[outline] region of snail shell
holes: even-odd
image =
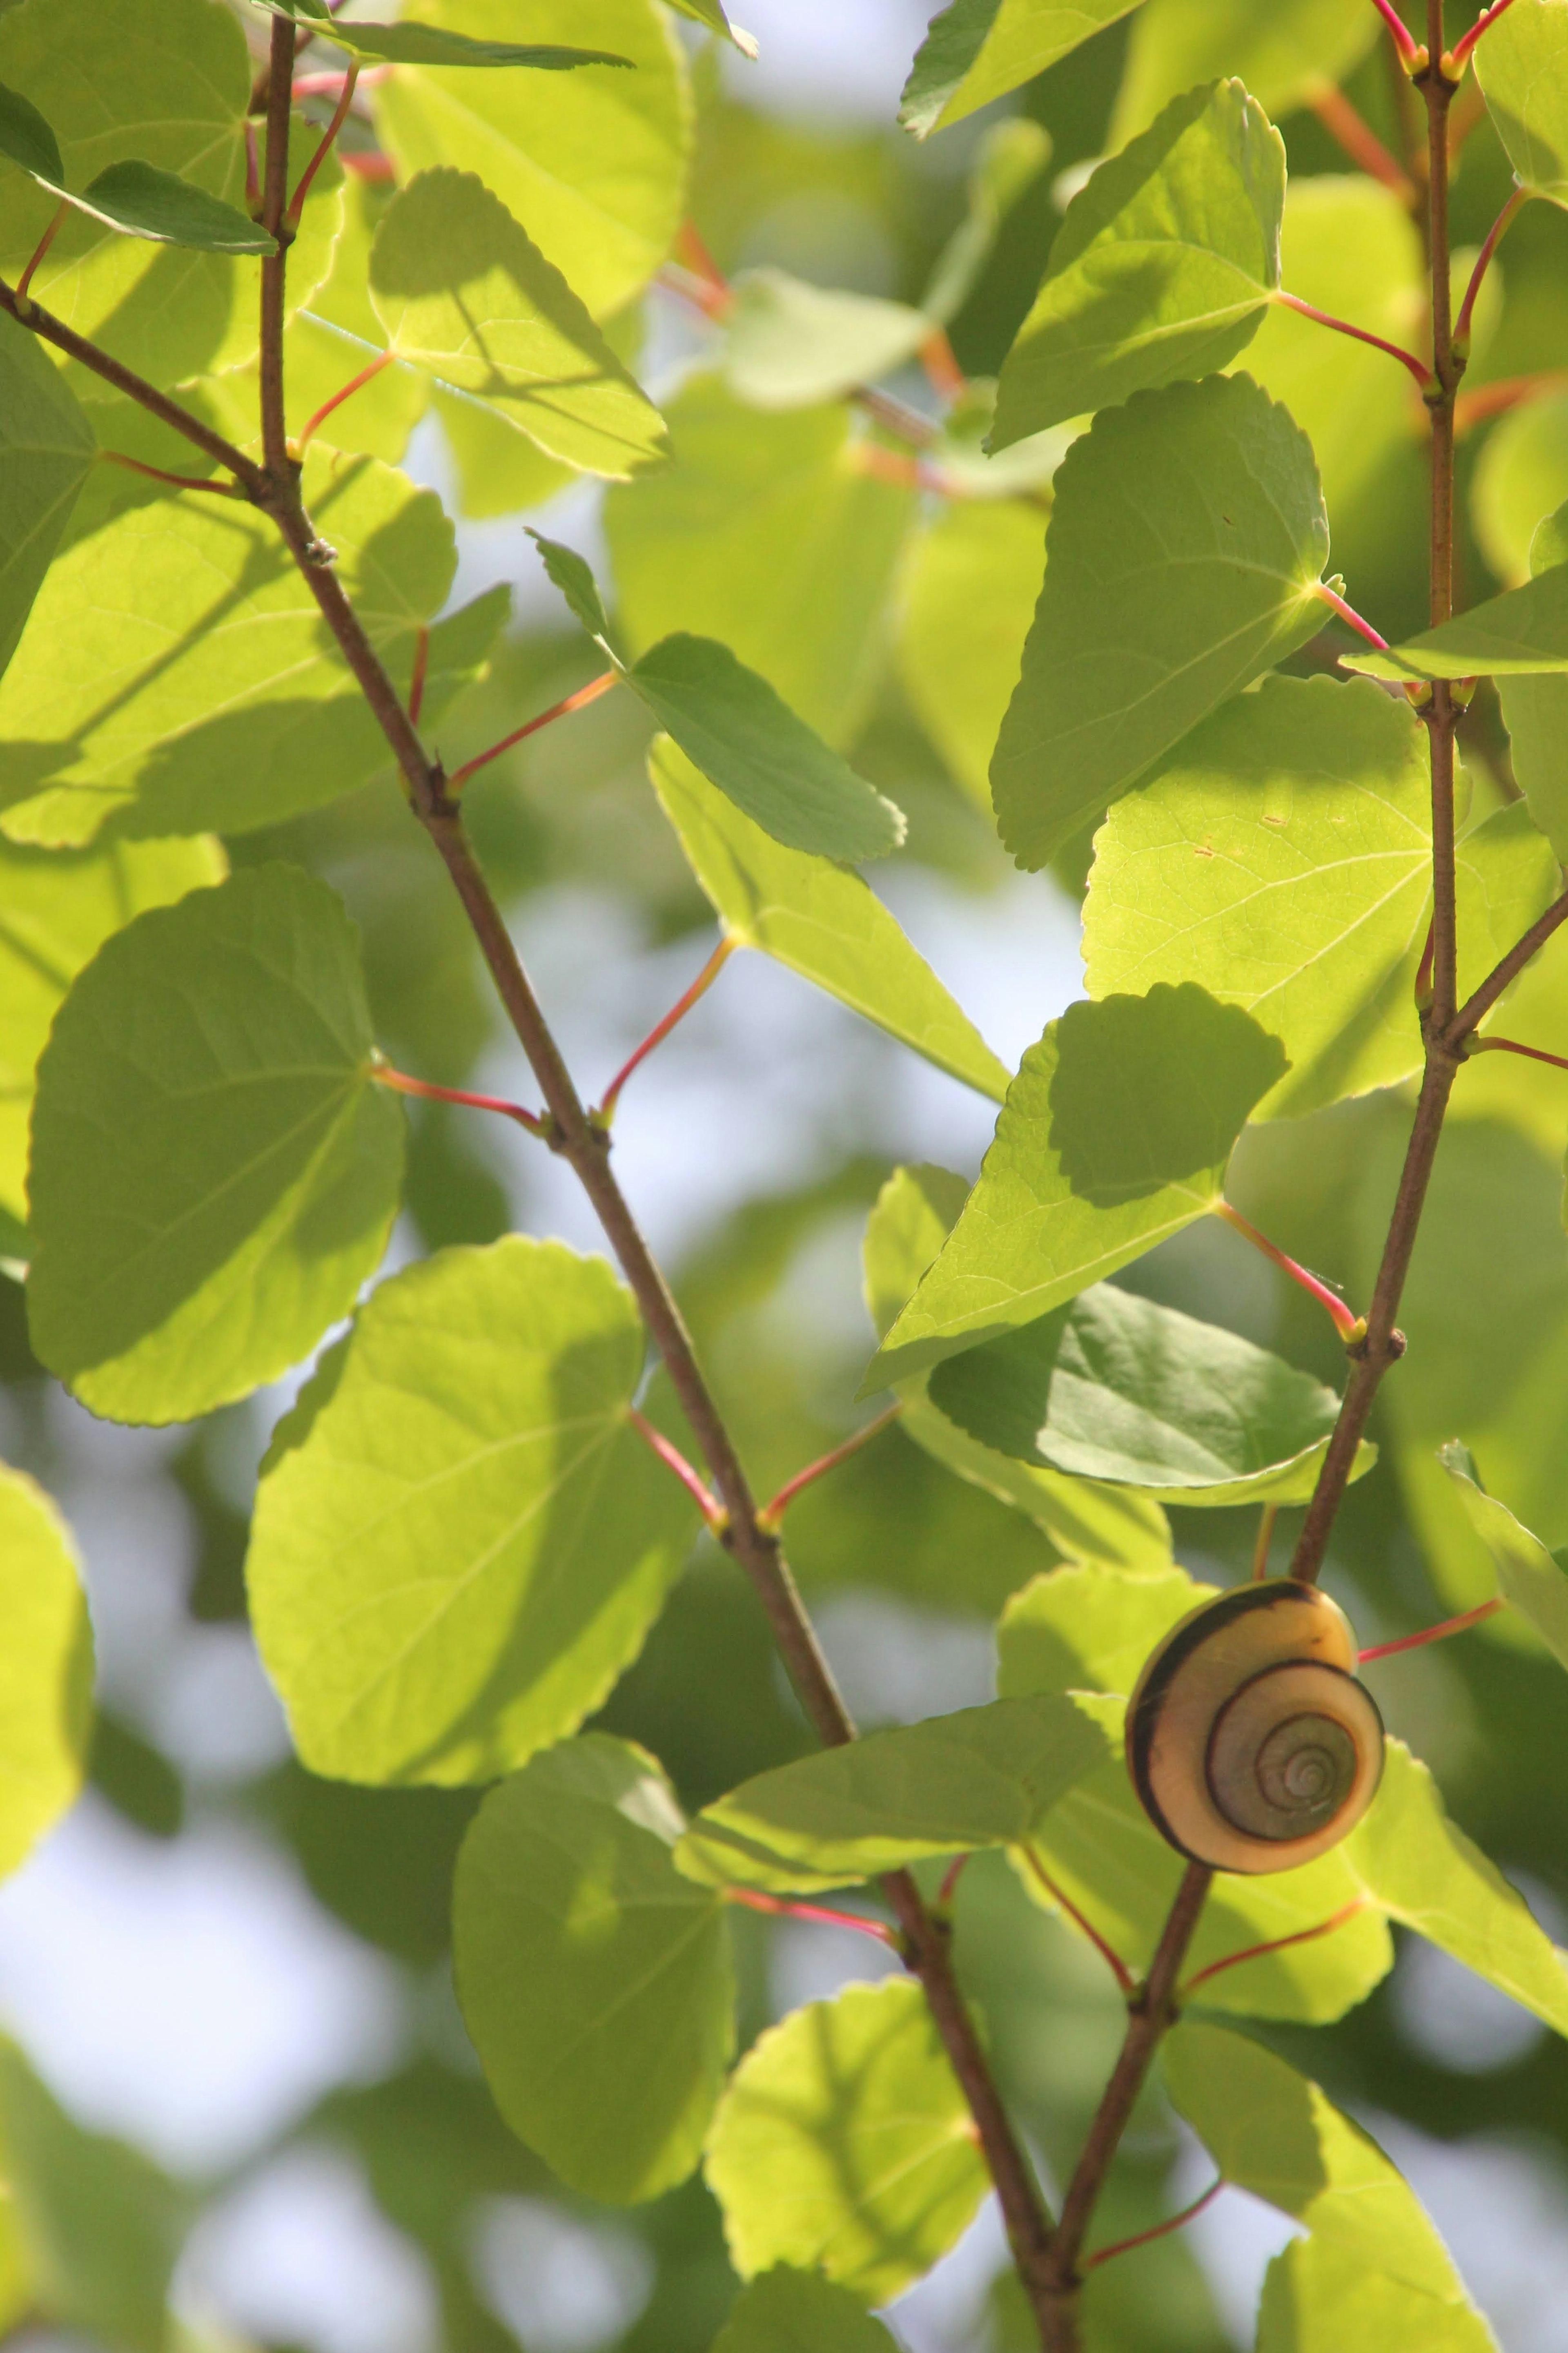
[[[1156,1829],[1179,1853],[1216,1869],[1245,1873],[1278,1873],[1309,1862],[1341,1841],[1366,1811],[1380,1782],[1384,1736],[1377,1706],[1352,1672],[1359,1654],[1350,1625],[1335,1603],[1319,1590],[1288,1578],[1243,1585],[1199,1606],[1177,1623],[1144,1666],[1129,1706],[1127,1756],[1135,1791]]]

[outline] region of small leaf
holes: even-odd
[[[552,456],[587,471],[625,480],[661,456],[663,420],[616,357],[572,288],[474,174],[440,168],[420,174],[393,199],[377,230],[371,256],[369,292],[391,348],[402,358],[496,407]]]
[[[679,633],[661,640],[631,667],[625,677],[682,752],[751,819],[784,848],[848,864],[887,854],[903,842],[903,814],[866,782],[781,700],[768,682],[715,640]]]
[[[878,298],[816,287],[777,268],[766,267],[742,271],[733,281],[733,305],[726,315],[725,368],[730,383],[740,398],[763,409],[790,409],[830,399],[897,371],[934,333],[936,323],[921,311]]]
[[[605,641],[609,636],[609,624],[592,568],[581,555],[569,547],[547,538],[531,527],[526,527],[539,550],[547,576],[561,594],[572,613],[591,637]]]
[[[694,1505],[626,1420],[644,1367],[647,1341],[631,1299],[605,1262],[515,1235],[487,1248],[447,1249],[381,1284],[278,1430],[258,1493],[247,1568],[258,1641],[304,1760],[314,1771],[364,1783],[489,1780],[578,1727],[636,1654],[682,1565],[695,1522]]]
[[[6,318],[0,319],[0,672],[9,663],[97,451],[92,428],[61,373],[49,363],[36,337]]]
[[[23,1473],[0,1465],[0,1609],[7,1632],[0,1659],[0,1876],[15,1870],[39,1839],[75,1801],[85,1778],[92,1720],[93,1644],[77,1556],[69,1531],[50,1499]]]
[[[1018,1841],[1085,1775],[1112,1752],[1121,1714],[1113,1710],[1108,1736],[1103,1704],[1079,1696],[1047,1695],[1002,1701],[869,1735],[756,1777],[700,1812],[677,1848],[677,1866],[700,1883],[805,1893],[851,1884],[933,1856],[945,1856]]]
[[[1551,1552],[1504,1505],[1485,1493],[1468,1449],[1455,1440],[1438,1450],[1438,1459],[1453,1481],[1469,1523],[1492,1556],[1503,1597],[1534,1626],[1561,1662],[1568,1667],[1568,1574]]]
[[[1489,115],[1521,185],[1562,205],[1568,205],[1568,22],[1555,0],[1510,0],[1510,5],[1476,45],[1473,63]]]
[[[1052,248],[1045,279],[1001,372],[992,447],[998,449],[1054,424],[1119,403],[1137,389],[1209,374],[1232,359],[1257,332],[1279,279],[1279,246],[1286,180],[1284,142],[1238,81],[1224,80],[1175,98],[1146,132],[1098,169],[1070,204]]]
[[[919,138],[950,125],[1039,73],[1137,5],[1132,0],[951,0],[931,20],[903,90],[899,120]]]
[[[1211,711],[1318,632],[1323,612],[1315,593],[1328,554],[1327,526],[1310,448],[1289,417],[1244,375],[1168,385],[1100,414],[1089,432],[1071,447],[1058,474],[1044,586],[991,770],[1002,839],[1022,866],[1038,867]]]
[[[1196,986],[1159,986],[1144,996],[1075,1004],[1023,1058],[973,1191],[942,1250],[886,1338],[863,1387],[868,1389],[905,1379],[962,1349],[1035,1320],[1209,1210],[1220,1198],[1225,1167],[1247,1116],[1285,1068],[1279,1043],[1236,1008],[1223,1008]]]
[[[23,95],[0,84],[0,153],[46,185],[63,192],[64,166],[53,129],[37,109]]]
[[[629,1744],[594,1734],[554,1748],[489,1793],[467,1835],[457,1867],[454,1905],[455,1972],[461,2009],[491,2090],[508,2123],[571,2187],[597,2199],[624,2204],[650,2198],[683,2180],[696,2163],[734,2044],[734,1981],[722,1903],[676,1873],[670,1855],[682,1817],[656,1760]]]
[[[1507,676],[1498,689],[1517,781],[1533,819],[1561,860],[1568,855],[1568,684],[1552,676]],[[1568,522],[1568,506],[1561,507],[1539,524],[1531,543],[1530,565],[1533,575],[1568,583],[1568,543],[1564,543],[1563,528]]]
[[[930,1383],[931,1401],[973,1437],[1005,1454],[1068,1473],[1131,1487],[1170,1504],[1205,1505],[1306,1502],[1311,1493],[1341,1402],[1330,1388],[1240,1336],[1107,1284],[1096,1284],[1063,1308],[938,1365]],[[1363,1440],[1351,1477],[1371,1469],[1377,1450]]]
[[[755,2278],[741,2294],[710,2353],[899,2353],[895,2338],[855,2298],[817,2274],[779,2265]]]
[[[1492,2334],[1469,2299],[1436,2229],[1395,2167],[1365,2132],[1330,2103],[1320,2088],[1258,2043],[1205,2024],[1183,2022],[1172,2032],[1163,2052],[1166,2079],[1173,2101],[1207,2146],[1224,2179],[1309,2226],[1311,2236],[1293,2243],[1271,2266],[1258,2337],[1261,2353],[1285,2353],[1291,2347],[1376,2345],[1386,2353],[1496,2353]]]
[[[277,251],[276,239],[249,216],[183,178],[142,161],[132,159],[111,165],[97,176],[80,195],[69,195],[73,206],[127,234],[150,241],[220,253],[263,255]]]
[[[941,1070],[1000,1103],[1010,1076],[862,878],[828,859],[785,848],[706,779],[668,739],[658,739],[649,756],[649,777],[697,880],[713,905],[729,938],[770,955],[906,1044]]]
[[[1397,681],[1490,676],[1503,678],[1568,672],[1568,563],[1558,562],[1522,585],[1470,608],[1449,621],[1381,653],[1369,649],[1342,654],[1342,665],[1371,676]]]
[[[398,1203],[404,1155],[400,1111],[370,1080],[371,1037],[356,934],[334,893],[297,869],[269,864],[143,914],[110,938],[69,989],[39,1065],[28,1188],[37,1251],[27,1293],[34,1349],[95,1413],[153,1424],[187,1419],[247,1394],[307,1356],[380,1260]]]
[[[834,2000],[807,2005],[760,2036],[731,2077],[710,2131],[704,2168],[721,2208],[731,2262],[743,2280],[782,2263],[816,2269],[867,2302],[885,2303],[922,2275],[962,2234],[990,2185],[967,2109],[918,1980],[906,1977],[847,1989]]]

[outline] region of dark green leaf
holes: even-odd
[[[35,106],[18,92],[0,85],[0,153],[56,191],[63,189],[64,166],[53,129]]]
[[[602,641],[608,638],[609,624],[592,568],[579,554],[529,527],[529,534],[537,545],[547,576],[562,596],[574,615],[591,637]]]
[[[1468,1520],[1492,1556],[1502,1595],[1535,1627],[1561,1662],[1568,1667],[1568,1575],[1559,1561],[1504,1505],[1485,1493],[1468,1451],[1456,1440],[1439,1449],[1438,1460],[1453,1480]]]
[[[183,178],[140,160],[131,159],[110,166],[91,182],[82,195],[69,197],[75,206],[121,231],[149,241],[219,253],[262,255],[276,251],[276,239],[247,215]]]
[[[1039,73],[1135,5],[1136,0],[951,0],[931,20],[901,95],[900,121],[921,138],[961,119]]]

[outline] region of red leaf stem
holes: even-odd
[[[636,1049],[610,1083],[597,1110],[597,1120],[603,1127],[611,1124],[621,1090],[643,1060],[658,1046],[712,985],[737,944],[726,934],[720,941],[695,980]]]
[[[1408,1651],[1462,1631],[1495,1614],[1507,1605],[1500,1594],[1466,1612],[1406,1637],[1362,1650],[1359,1653],[1360,1664],[1381,1659]]]
[[[607,670],[463,765],[447,781],[447,792],[457,792],[471,776],[519,743],[555,721],[588,705],[618,683],[619,670]]]
[[[805,1466],[782,1487],[757,1514],[758,1525],[775,1533],[788,1506],[801,1492],[858,1452],[901,1415],[902,1404],[894,1404],[875,1417],[843,1443]]]

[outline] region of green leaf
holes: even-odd
[[[688,860],[730,939],[767,954],[838,999],[960,1081],[999,1102],[1006,1092],[1009,1075],[863,880],[830,860],[783,846],[707,779],[668,741],[658,741],[650,756],[648,775]]]
[[[72,206],[120,231],[145,240],[217,253],[264,255],[276,251],[276,239],[244,213],[181,177],[138,159],[127,159],[102,171],[80,195],[70,195]]]
[[[1319,2087],[1257,2042],[1207,2025],[1184,2021],[1170,2035],[1164,2049],[1164,2072],[1172,2098],[1207,2146],[1224,2179],[1309,2226],[1310,2235],[1274,2259],[1266,2286],[1258,2336],[1259,2353],[1286,2353],[1293,2348],[1376,2345],[1385,2353],[1487,2353],[1496,2340],[1468,2297],[1439,2236],[1408,2185],[1370,2136],[1330,2103]]]
[[[636,1655],[683,1564],[694,1525],[694,1505],[626,1419],[644,1368],[647,1341],[630,1297],[602,1261],[580,1258],[563,1245],[511,1237],[487,1248],[449,1248],[380,1285],[278,1431],[258,1495],[247,1571],[258,1641],[303,1759],[315,1771],[359,1782],[489,1780],[574,1730]]]
[[[938,1366],[930,1381],[931,1401],[973,1437],[1003,1453],[1062,1472],[1134,1488],[1167,1503],[1208,1505],[1308,1501],[1338,1414],[1339,1399],[1330,1388],[1240,1336],[1107,1284],[1097,1284],[1064,1307]],[[1351,1476],[1360,1476],[1376,1461],[1376,1449],[1362,1440]]]
[[[946,1469],[1036,1521],[1062,1556],[1138,1568],[1154,1568],[1170,1560],[1170,1525],[1159,1505],[1120,1491],[1018,1462],[977,1443],[928,1401],[924,1375],[897,1385],[902,1430]],[[963,1208],[969,1189],[963,1178],[930,1165],[898,1169],[883,1187],[867,1226],[863,1250],[867,1303],[878,1338],[885,1336],[936,1255]]]
[[[1207,1977],[1193,1998],[1208,2008],[1304,2022],[1328,2022],[1363,1999],[1393,1964],[1387,1926],[1342,1858],[1342,1848],[1295,1871],[1257,1877],[1217,1874],[1185,1965],[1190,1978],[1237,1954],[1313,1929],[1362,1902],[1331,1934],[1286,1946]],[[1148,1655],[1179,1620],[1215,1594],[1175,1567],[1137,1576],[1097,1567],[1062,1568],[1037,1577],[1010,1602],[998,1630],[999,1688],[1005,1694],[1079,1688],[1131,1691]],[[1015,1869],[1031,1897],[1049,1911],[1057,1905],[1040,1869],[1137,1973],[1148,1968],[1184,1867],[1143,1815],[1120,1757],[1090,1772],[1015,1854]]]
[[[1430,789],[1426,733],[1409,708],[1368,682],[1310,679],[1270,678],[1205,721],[1154,775],[1116,803],[1097,837],[1084,920],[1085,977],[1093,997],[1190,981],[1248,1012],[1282,1040],[1290,1068],[1252,1117],[1294,1116],[1404,1078],[1420,1067],[1423,1053],[1414,988],[1430,917]],[[1521,812],[1500,810],[1459,846],[1463,995],[1475,987],[1556,892],[1551,853]]]
[[[1568,1956],[1552,1944],[1521,1895],[1447,1815],[1431,1774],[1398,1739],[1388,1739],[1384,1778],[1373,1808],[1339,1850],[1358,1884],[1389,1917],[1401,1922],[1481,1976],[1562,2034],[1568,2035]]]
[[[454,470],[454,490],[458,511],[464,519],[473,521],[516,515],[521,510],[540,507],[572,482],[574,471],[550,457],[504,414],[478,398],[437,384],[428,387]]]
[[[25,1220],[27,1135],[36,1067],[58,1007],[75,976],[110,936],[144,909],[177,901],[189,890],[220,881],[227,869],[220,847],[208,837],[190,839],[120,845],[85,854],[41,853],[0,841],[0,1206]]]
[[[1148,0],[1132,27],[1126,66],[1107,142],[1112,151],[1120,147],[1178,93],[1219,73],[1236,75],[1272,117],[1281,117],[1310,98],[1315,85],[1342,83],[1373,45],[1378,29],[1358,0],[1271,0],[1261,8],[1252,0]]]
[[[547,538],[530,527],[528,533],[538,548],[547,576],[563,598],[572,613],[590,636],[602,642],[608,640],[610,627],[591,565],[574,550]]]
[[[166,2303],[174,2265],[188,2221],[185,2200],[146,2158],[119,2140],[89,2133],[64,2112],[14,2043],[0,2040],[0,2146],[29,2279],[30,2305],[42,2315],[129,2353],[168,2353],[169,2324]]]
[[[952,0],[932,18],[902,92],[900,121],[921,138],[964,117],[1039,73],[1135,5],[1137,0]]]
[[[799,2009],[758,2039],[731,2078],[710,2129],[704,2172],[722,2211],[731,2259],[743,2280],[781,2263],[816,2269],[867,2302],[886,2302],[924,2274],[963,2233],[990,2184],[966,2106],[918,1981],[908,1977],[848,1987],[834,2000]]]
[[[376,233],[370,261],[370,295],[392,351],[451,385],[485,399],[551,454],[583,470],[624,480],[660,456],[663,421],[616,357],[572,288],[474,174],[444,168],[421,173],[394,199]]]
[[[1468,1450],[1455,1440],[1438,1450],[1438,1459],[1453,1481],[1468,1519],[1493,1558],[1502,1596],[1535,1627],[1562,1663],[1568,1666],[1568,1575],[1548,1549],[1502,1504],[1484,1492]]]
[[[0,324],[0,671],[10,661],[35,599],[56,552],[97,448],[91,427],[61,375],[47,359],[36,338],[6,318]]]
[[[734,1979],[721,1902],[677,1873],[670,1856],[682,1820],[666,1777],[645,1750],[595,1734],[552,1749],[489,1793],[468,1831],[458,1863],[454,1898],[455,1975],[464,2017],[502,2116],[568,2185],[594,2198],[623,2204],[650,2198],[683,2180],[696,2164],[734,2045]]]
[[[716,638],[763,677],[805,723],[840,749],[851,743],[867,714],[883,656],[887,602],[914,497],[908,490],[874,480],[857,468],[851,414],[844,404],[767,416],[738,403],[718,377],[691,378],[668,407],[673,460],[662,473],[607,494],[604,517],[616,590],[616,614],[635,653],[678,631]]]
[[[896,2339],[856,2299],[818,2274],[779,2265],[757,2277],[741,2294],[710,2353],[897,2353]]]
[[[1568,723],[1568,685],[1552,675],[1506,677],[1498,686],[1503,718],[1509,733],[1514,774],[1533,820],[1546,837],[1559,860],[1568,857],[1568,744],[1563,732]],[[1530,565],[1537,578],[1568,582],[1568,547],[1561,543],[1562,526],[1568,518],[1568,504],[1540,522],[1530,545]]]
[[[662,640],[634,664],[625,676],[677,745],[745,816],[785,849],[848,864],[888,854],[902,843],[905,823],[901,811],[878,793],[789,709],[764,679],[741,663],[724,644],[679,632]]]
[[[998,449],[1054,424],[1121,402],[1134,390],[1209,374],[1233,358],[1258,331],[1278,283],[1286,176],[1284,142],[1237,80],[1224,80],[1189,91],[1173,101],[1148,130],[1095,172],[1069,206],[1053,246],[1045,279],[1001,372],[992,446]]]
[[[1243,1124],[1285,1067],[1280,1045],[1239,1008],[1221,1007],[1200,987],[1157,986],[1146,995],[1074,1004],[1026,1053],[1008,1094],[976,1186],[942,1250],[886,1338],[862,1387],[869,1389],[902,1380],[949,1356],[1039,1317],[1213,1208],[1220,1195],[1225,1167]]]
[[[700,1883],[805,1893],[855,1883],[924,1859],[1008,1844],[1023,1838],[1076,1782],[1113,1751],[1121,1714],[1113,1709],[1107,1734],[1104,1704],[1079,1696],[1045,1695],[996,1702],[880,1732],[759,1775],[699,1813],[675,1852],[678,1867]]]
[[[901,586],[898,650],[899,679],[926,733],[960,785],[989,818],[991,814],[990,760],[1016,679],[1044,567],[1044,518],[1023,501],[950,501],[910,543]]]
[[[1206,714],[1317,632],[1323,612],[1315,593],[1328,554],[1327,526],[1310,446],[1292,420],[1245,375],[1168,385],[1100,414],[1058,471],[1044,586],[991,770],[1002,839],[1022,866],[1038,867]]]
[[[253,829],[340,797],[388,764],[387,744],[271,521],[246,503],[194,491],[146,503],[128,477],[99,528],[77,537],[52,566],[0,691],[0,743],[5,754],[0,828],[12,839],[73,847],[91,839],[110,817],[121,832],[144,836]],[[336,573],[401,695],[407,695],[419,634],[446,600],[457,565],[454,533],[436,496],[377,462],[312,448],[303,483],[313,523],[337,553]],[[481,664],[508,603],[503,590],[432,628],[424,718],[431,724]]]
[[[0,85],[0,153],[35,178],[58,190],[64,190],[64,166],[52,126],[32,103],[18,92]]]
[[[270,864],[146,913],[109,939],[70,987],[39,1064],[28,1188],[36,1253],[27,1295],[34,1350],[91,1410],[114,1419],[162,1423],[190,1419],[247,1393],[305,1357],[379,1262],[398,1202],[404,1154],[401,1112],[370,1079],[372,1043],[355,933],[334,893],[297,869]]]
[[[76,1799],[85,1778],[92,1720],[93,1643],[75,1547],[68,1529],[51,1500],[25,1474],[0,1465],[0,1604],[8,1635],[0,1661],[0,1875],[15,1870],[40,1838]]]
[[[691,105],[679,45],[655,0],[535,0],[528,13],[528,32],[600,48],[634,65],[634,73],[597,65],[544,81],[531,74],[475,74],[434,65],[399,65],[372,96],[377,136],[405,180],[433,166],[448,165],[476,173],[596,318],[619,309],[639,292],[665,258],[681,216],[692,128]],[[421,26],[469,40],[509,40],[519,28],[514,0],[418,0]]]
[[[1489,568],[1507,586],[1518,586],[1531,575],[1531,545],[1541,523],[1568,501],[1568,395],[1523,400],[1501,417],[1489,431],[1478,459],[1470,485],[1469,510],[1471,523]]]
[[[723,36],[748,58],[754,61],[758,54],[758,46],[754,37],[743,29],[731,23],[720,0],[668,0],[668,4],[678,13]]]
[[[967,177],[967,213],[936,260],[919,306],[926,317],[946,326],[974,290],[995,247],[1003,223],[1019,199],[1048,164],[1053,142],[1043,126],[1026,117],[1013,117],[992,123],[978,139]]]
[[[726,314],[725,369],[737,396],[761,409],[792,409],[830,399],[897,371],[936,332],[935,322],[921,311],[879,298],[819,288],[771,266],[740,272],[733,282],[733,305]]]
[[[271,12],[330,25],[329,39],[351,55],[390,63],[460,68],[525,68],[561,72],[587,65],[630,67],[633,60],[612,53],[546,44],[521,44],[499,40],[475,40],[464,35],[407,18],[392,25],[331,16],[296,0],[261,0]]]
[[[1489,676],[1502,678],[1568,672],[1568,563],[1558,562],[1521,586],[1470,608],[1451,620],[1383,652],[1359,649],[1341,656],[1342,665],[1374,677],[1398,681]]]
[[[1511,5],[1477,44],[1472,62],[1490,118],[1521,185],[1561,205],[1568,205],[1568,24],[1555,0],[1511,0]]]

